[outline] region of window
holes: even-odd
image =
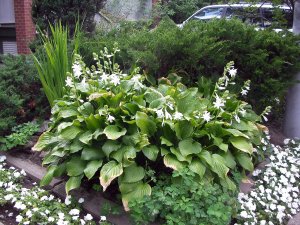
[[[15,23],[14,6],[14,1],[12,0],[0,0],[0,24],[4,24]]]

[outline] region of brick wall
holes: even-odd
[[[21,54],[29,54],[30,52],[28,45],[34,38],[35,36],[35,27],[32,21],[31,12],[31,6],[32,0],[14,0],[15,19],[16,33],[16,37],[18,53]]]

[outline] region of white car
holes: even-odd
[[[286,19],[288,28],[292,27],[293,14],[292,10],[289,6],[285,5],[281,5],[275,6],[269,3],[254,4],[244,3],[238,3],[240,4],[235,4],[213,5],[207,6],[197,11],[181,24],[177,26],[181,28],[189,21],[192,20],[196,20],[207,21],[216,18],[224,18],[229,19],[234,18],[238,18],[247,23],[252,24],[258,27],[258,29],[265,28],[270,26],[274,20],[274,15],[276,10],[281,10],[285,19]]]

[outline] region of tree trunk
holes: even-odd
[[[300,0],[296,0],[295,2],[294,9],[293,24],[293,33],[296,34],[300,34]]]

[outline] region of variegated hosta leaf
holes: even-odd
[[[229,168],[225,165],[225,161],[223,157],[217,154],[213,154],[212,157],[212,163],[211,170],[216,173],[218,174],[218,175],[221,179],[225,179],[227,176],[228,171],[229,173]]]
[[[155,123],[146,113],[142,112],[137,112],[136,115],[136,122],[137,126],[141,129],[141,132],[147,134],[151,136],[152,135],[155,133],[157,128]]]
[[[81,176],[74,176],[70,177],[66,183],[65,188],[67,195],[69,192],[70,191],[79,187],[80,187],[82,178],[83,178],[83,175],[79,175]]]
[[[149,159],[153,161],[155,161],[159,152],[159,151],[158,147],[154,145],[149,145],[151,146],[147,146],[142,149],[144,155]]]
[[[188,167],[189,167],[190,170],[197,174],[198,174],[202,179],[204,175],[206,170],[206,166],[198,159],[193,159],[191,163],[190,163]]]
[[[128,203],[133,200],[139,199],[147,195],[151,195],[151,187],[149,184],[141,182],[131,183],[120,183],[119,185],[122,196],[122,200],[125,211],[129,211]]]
[[[176,156],[175,156],[171,154],[168,154],[164,156],[164,162],[165,166],[173,169],[174,170],[179,170],[183,169],[183,168],[185,164],[177,160]]]
[[[84,173],[88,179],[91,179],[102,165],[102,160],[94,160],[89,162],[84,170]]]
[[[140,181],[144,178],[145,174],[144,168],[140,166],[135,165],[137,164],[133,164],[128,167],[124,168],[124,172],[121,178],[121,182],[124,183],[122,182],[128,183],[132,183]]]
[[[122,164],[118,163],[115,161],[110,161],[103,166],[100,172],[100,184],[102,185],[103,189],[103,191],[105,191],[112,181],[123,173],[123,169]]]
[[[242,137],[230,137],[229,140],[234,147],[244,152],[252,154],[253,152],[253,147],[252,145],[246,138]]]

